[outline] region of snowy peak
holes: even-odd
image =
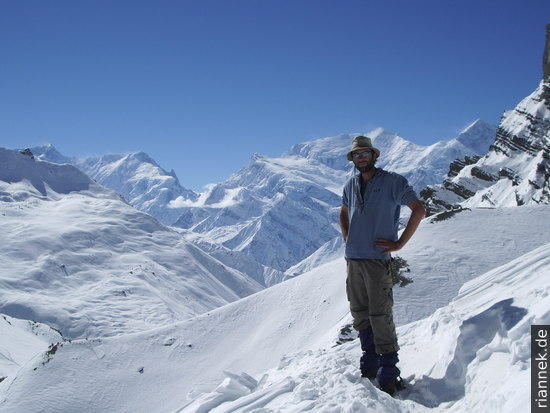
[[[171,204],[177,199],[181,199],[194,201],[198,198],[198,194],[181,186],[177,178],[173,172],[168,172],[163,169],[146,153],[139,152],[122,155],[109,155],[98,158],[89,158],[76,161],[77,166],[87,173],[104,186],[115,189],[133,206],[154,216],[165,224],[172,224],[181,212],[176,208],[172,208]]]
[[[472,154],[486,154],[490,146],[494,142],[496,131],[496,127],[482,120],[478,119],[468,126],[464,128],[456,139],[466,147],[473,150]]]
[[[178,179],[173,171],[168,172],[161,168],[150,156],[143,152],[124,154],[111,154],[98,157],[92,157],[80,159],[64,157],[50,145],[31,149],[41,159],[59,163],[71,163],[102,185],[117,191],[133,206],[156,217],[160,221],[165,224],[171,224],[177,219],[181,212],[177,207],[173,207],[175,200],[192,202],[198,199],[198,194],[181,186]]]
[[[417,145],[397,135],[379,128],[366,136],[373,138],[373,144],[382,151],[378,164],[385,169],[399,173],[406,177],[410,183],[417,192],[427,186],[441,181],[447,173],[449,162],[458,157],[478,154],[483,155],[494,140],[496,127],[482,121],[476,121],[469,127],[463,130],[457,138],[447,141],[440,141],[428,146]]]
[[[449,141],[441,141],[429,146],[423,146],[415,144],[392,132],[382,128],[377,128],[365,134],[372,139],[373,145],[381,150],[381,156],[377,162],[380,167],[403,174],[418,192],[427,185],[439,182],[445,177],[450,162],[457,157],[476,154],[484,155],[495,138],[496,126],[490,124],[481,120],[477,120],[461,132],[458,137]],[[286,152],[282,157],[296,156],[320,163],[340,172],[350,173],[354,166],[345,158],[353,139],[358,134],[344,134],[334,137],[328,137],[305,142],[295,145]]]
[[[420,148],[422,147],[411,142],[392,132],[390,132],[382,128],[378,128],[365,135],[372,139],[373,145],[381,151],[381,157],[384,158],[388,153],[393,152],[402,152],[407,149],[414,147]]]
[[[326,242],[337,236],[335,208],[341,197],[333,191],[339,191],[339,186],[334,185],[334,177],[338,176],[337,182],[343,181],[345,173],[335,171],[325,165],[294,155],[281,158],[271,158],[255,155],[248,165],[225,182],[211,187],[208,193],[204,195],[202,203],[187,208],[175,225],[188,229],[221,244],[226,248],[247,254],[261,264],[276,271],[269,273],[269,279],[265,280],[266,286],[281,281],[282,272],[312,253]],[[271,277],[279,273],[276,279]]]
[[[63,164],[72,162],[71,158],[69,158],[61,154],[52,144],[47,144],[39,147],[35,147],[30,149],[35,156],[39,159],[50,162],[55,163]]]
[[[344,154],[349,150],[353,138],[357,135],[343,134],[334,137],[327,137],[304,142],[294,145],[286,152],[281,157],[296,156],[319,162],[331,168],[338,170],[343,170],[350,169],[350,165]]]
[[[117,194],[113,191],[108,191],[93,181],[86,175],[75,167],[67,164],[62,165],[41,161],[34,156],[30,150],[20,152],[3,148],[0,148],[0,180],[10,184],[16,184],[24,182],[30,183],[35,192],[45,197],[51,197],[57,194],[67,194],[80,191],[91,191],[95,195],[107,196],[113,198],[119,198]],[[2,194],[8,197],[13,197],[15,193],[11,192]]]
[[[550,200],[550,83],[542,81],[537,89],[519,103],[515,109],[504,114],[496,133],[496,138],[488,153],[482,157],[467,157],[456,160],[451,164],[450,171],[443,184],[429,186],[420,194],[427,204],[429,215],[445,210],[466,207],[488,207],[511,206],[534,204],[547,204]]]

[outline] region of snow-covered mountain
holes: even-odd
[[[326,188],[334,186],[333,182],[334,172],[323,166],[298,157],[270,158],[257,155],[251,161],[249,165],[227,181],[214,187],[206,194],[200,206],[187,208],[175,225],[203,235],[232,250],[243,252],[262,264],[282,272],[311,254],[338,235],[336,209],[340,198],[335,191]],[[268,285],[282,280],[266,280]],[[345,173],[341,171],[342,179]],[[315,180],[310,179],[315,174]]]
[[[319,139],[295,145],[281,157],[273,158],[257,155],[253,156],[249,164],[226,181],[211,187],[208,192],[204,193],[196,204],[186,207],[175,225],[203,235],[232,250],[243,252],[267,267],[273,268],[278,271],[274,276],[286,272],[285,276],[292,276],[310,268],[320,262],[318,251],[323,255],[340,253],[341,245],[337,223],[337,212],[341,202],[341,189],[352,172],[352,164],[345,158],[355,135],[344,135]],[[418,189],[428,183],[439,182],[448,169],[450,161],[460,156],[488,148],[493,141],[496,128],[482,121],[478,120],[467,127],[457,138],[447,142],[439,142],[427,147],[416,145],[388,131],[377,129],[367,134],[381,151],[379,166],[403,174]],[[279,282],[282,278],[266,279],[267,285]]]
[[[150,214],[166,225],[172,224],[179,216],[181,212],[176,208],[169,208],[170,203],[176,199],[192,201],[196,201],[200,195],[193,191],[185,188],[181,185],[174,171],[167,172],[158,165],[153,159],[143,152],[126,154],[106,155],[100,157],[78,158],[68,158],[61,154],[51,145],[31,148],[31,152],[39,159],[56,163],[71,163],[103,186],[113,189],[121,194],[128,203],[140,210]]]
[[[450,162],[456,158],[468,155],[484,155],[495,140],[496,126],[478,119],[462,130],[457,137],[448,141],[441,141],[428,146],[417,145],[392,132],[378,128],[364,135],[371,138],[375,146],[381,150],[381,156],[378,161],[378,166],[404,175],[417,192],[432,183],[441,181],[447,173]],[[323,164],[337,171],[348,171],[351,166],[345,155],[349,150],[352,139],[357,135],[340,135],[340,136],[314,140],[295,145],[282,156],[300,156]],[[337,187],[339,193],[342,188]]]
[[[263,286],[246,275],[219,262],[185,239],[182,232],[162,225],[155,218],[131,207],[117,193],[98,184],[72,165],[45,162],[17,152],[0,148],[0,220],[2,227],[0,234],[0,313],[13,317],[45,323],[60,330],[66,338],[107,336],[138,331],[189,318],[261,290]]]
[[[345,262],[341,259],[324,265],[301,276],[186,321],[138,333],[96,339],[64,341],[55,336],[44,337],[43,329],[37,332],[41,350],[24,361],[20,357],[0,384],[0,411],[86,412],[107,411],[202,413],[257,412],[282,413],[336,411],[408,413],[443,411],[466,413],[470,411],[515,413],[529,409],[530,329],[532,324],[550,324],[550,209],[546,205],[511,208],[464,211],[444,221],[434,218],[425,220],[403,253],[411,264],[411,275],[416,281],[405,288],[395,290],[396,320],[401,348],[399,365],[405,377],[410,377],[410,387],[395,398],[382,393],[368,380],[361,378],[358,367],[360,352],[358,339],[338,345],[342,329],[350,322],[345,291]],[[5,355],[27,345],[29,326],[8,317],[0,321],[0,331],[10,336],[0,335],[0,353]],[[50,302],[52,312],[61,304]]]
[[[505,112],[498,128],[495,141],[486,155],[482,157],[470,157],[456,160],[451,166],[449,174],[442,184],[429,186],[421,192],[430,213],[466,207],[493,207],[538,204],[548,204],[550,200],[550,77],[540,83],[536,90],[520,102],[514,110]]]
[[[352,168],[345,156],[355,135],[339,135],[296,144],[278,159],[255,154],[245,167],[225,182],[210,186],[207,191],[199,195],[182,187],[174,173],[165,171],[144,153],[121,155],[106,155],[100,158],[75,159],[64,157],[51,146],[32,148],[32,152],[40,159],[61,163],[72,163],[101,184],[117,191],[133,206],[154,216],[162,222],[190,230],[188,238],[225,264],[240,271],[249,268],[249,275],[263,285],[270,285],[307,270],[325,261],[319,257],[339,254],[341,249],[336,213],[340,203],[341,189]],[[447,171],[449,163],[458,156],[484,154],[493,141],[496,128],[478,119],[461,132],[457,138],[427,146],[416,145],[395,134],[379,128],[367,134],[381,150],[380,166],[404,174],[418,191],[426,185],[441,182]]]

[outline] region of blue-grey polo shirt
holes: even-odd
[[[382,254],[383,248],[375,246],[375,239],[380,238],[394,241],[398,240],[399,219],[401,205],[408,205],[419,199],[405,177],[395,173],[376,168],[375,175],[367,182],[363,197],[360,190],[361,184],[360,174],[350,178],[344,187],[342,199],[343,205],[349,207],[349,218],[350,222],[345,251],[345,256],[350,259],[389,259],[391,254]]]

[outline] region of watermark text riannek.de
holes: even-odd
[[[548,395],[549,361],[548,357],[550,341],[550,325],[531,325],[531,413],[537,413],[550,412],[550,405]]]

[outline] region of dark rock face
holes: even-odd
[[[479,161],[482,157],[478,155],[473,155],[471,156],[466,156],[462,159],[458,158],[451,163],[449,171],[447,177],[451,178],[458,175],[462,170],[465,166],[472,165]]]
[[[499,171],[499,178],[507,178],[513,182],[511,183],[515,186],[519,185],[519,184],[522,180],[520,176],[513,170],[507,167],[501,167]]]
[[[477,166],[474,166],[471,171],[471,175],[482,180],[490,182],[494,182],[499,180],[499,176],[496,175],[481,168]]]
[[[546,42],[545,49],[543,57],[543,77],[545,80],[549,78],[550,78],[550,25],[549,23],[546,27]]]

